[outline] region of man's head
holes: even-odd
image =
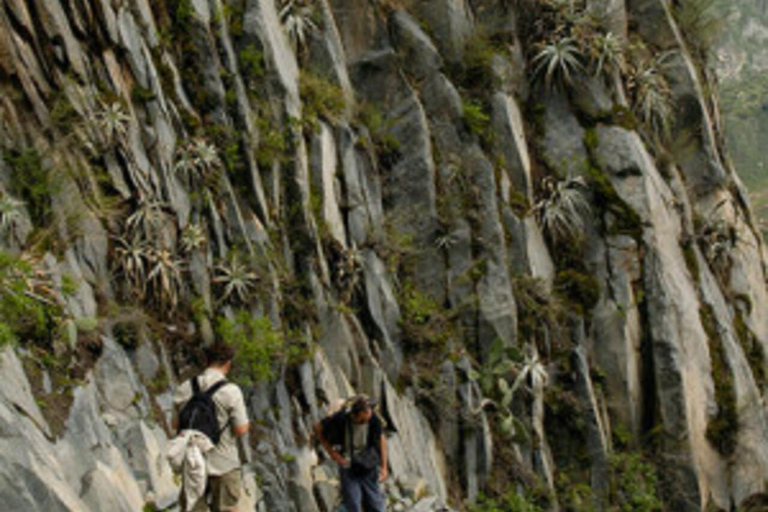
[[[358,424],[367,423],[373,415],[373,409],[371,400],[365,396],[358,396],[353,400],[350,410],[351,417],[353,422]]]
[[[205,352],[208,366],[218,368],[225,374],[230,370],[232,361],[234,358],[234,348],[222,341],[218,341],[206,348]]]

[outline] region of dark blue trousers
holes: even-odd
[[[349,469],[341,468],[341,490],[343,502],[347,512],[386,512],[386,504],[385,499],[379,485],[379,472],[375,470],[361,476],[350,474]]]

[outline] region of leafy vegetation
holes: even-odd
[[[221,316],[218,320],[216,326],[216,333],[222,340],[236,348],[236,357],[232,371],[233,379],[241,383],[250,384],[258,381],[269,380],[273,375],[273,369],[283,355],[286,343],[282,332],[275,328],[268,318],[261,316],[255,316],[244,309],[236,313],[232,320]]]
[[[36,261],[27,256],[19,258],[0,250],[0,345],[18,342],[31,343],[46,347],[50,347],[55,338],[62,313],[59,296],[48,273],[38,266]]]
[[[345,93],[340,88],[321,76],[305,71],[300,75],[300,94],[304,107],[302,119],[306,128],[314,128],[318,120],[322,119],[330,123],[336,123],[342,118],[346,109]]]
[[[469,506],[469,512],[540,512],[544,510],[525,496],[511,490],[509,493],[501,497],[496,498],[480,497],[477,503]]]
[[[401,316],[400,323],[407,349],[412,352],[422,350],[431,347],[445,347],[449,341],[455,337],[456,333],[452,317],[433,298],[417,289],[412,282],[407,281],[401,285],[399,292],[400,296]]]
[[[14,196],[24,201],[34,224],[39,227],[49,225],[53,219],[52,197],[59,189],[61,185],[57,174],[46,164],[38,151],[34,149],[28,148],[17,151],[4,152],[3,157],[9,165],[12,170],[9,174],[11,182],[10,189]],[[7,203],[6,207],[12,209],[13,204]]]
[[[658,495],[657,486],[658,480],[655,468],[643,460],[640,454],[629,452],[615,454],[610,457],[611,481],[611,502],[616,504],[617,510],[621,512],[659,512],[663,510],[662,503]]]

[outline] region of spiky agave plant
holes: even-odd
[[[283,2],[279,15],[280,20],[284,30],[288,36],[295,51],[298,51],[304,48],[306,44],[306,38],[309,32],[317,30],[317,27],[312,18],[313,9],[312,0],[288,0]]]
[[[113,146],[127,135],[128,125],[130,117],[125,111],[124,107],[117,101],[112,103],[102,103],[100,110],[95,114],[96,127],[106,142],[106,146]]]
[[[585,221],[591,217],[592,212],[589,200],[589,188],[583,177],[573,177],[558,181],[549,178],[544,180],[544,197],[535,204],[534,209],[538,221],[543,230],[549,237],[554,245],[562,241],[579,239],[585,227]]]
[[[172,311],[176,308],[183,284],[182,279],[182,275],[184,267],[183,262],[178,258],[172,250],[165,248],[156,248],[149,251],[149,260],[150,268],[147,277],[147,285],[153,296],[162,307],[166,307]]]
[[[584,67],[582,63],[583,57],[581,50],[577,42],[573,37],[567,36],[539,45],[540,49],[531,62],[533,69],[533,81],[542,81],[547,89],[567,86],[573,84],[573,76],[578,72],[583,71]]]
[[[245,262],[241,262],[238,254],[233,254],[229,259],[222,262],[216,267],[216,273],[213,282],[221,287],[221,301],[226,302],[230,300],[237,300],[241,302],[246,302],[256,285],[258,277]]]

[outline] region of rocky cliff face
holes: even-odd
[[[542,509],[725,510],[761,498],[768,473],[768,428],[765,405],[768,323],[765,252],[737,175],[724,157],[716,92],[667,0],[561,2],[486,0],[322,0],[280,3],[270,0],[4,0],[0,16],[0,164],[2,259],[2,377],[0,381],[0,499],[9,510],[143,510],[174,508],[179,489],[162,454],[168,434],[171,389],[198,366],[200,347],[219,335],[239,345],[238,376],[244,383],[253,424],[253,463],[247,465],[248,511],[332,511],[337,495],[337,471],[312,446],[310,431],[327,402],[362,391],[378,398],[389,425],[392,479],[386,487],[395,510],[431,510],[493,500],[505,510],[528,505]]]

